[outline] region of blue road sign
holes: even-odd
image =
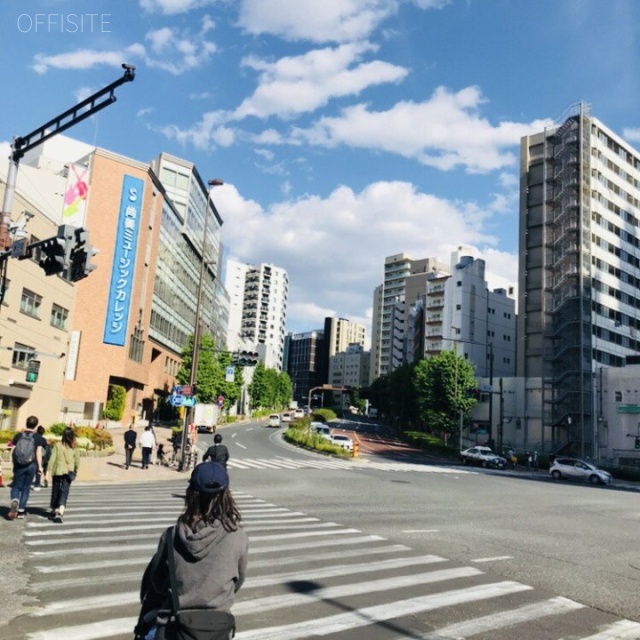
[[[183,395],[181,406],[186,407],[195,407],[197,402],[195,397],[184,397]]]
[[[178,395],[172,394],[169,398],[169,403],[174,407],[176,407],[183,406],[183,402],[185,399],[182,395]]]

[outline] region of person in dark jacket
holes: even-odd
[[[222,436],[219,434],[214,435],[214,445],[208,448],[202,458],[203,462],[209,460],[222,464],[226,469],[229,458],[229,453],[227,447],[221,444],[222,440]]]
[[[131,466],[133,453],[136,447],[136,443],[137,435],[134,429],[133,424],[130,424],[128,430],[124,433],[125,453],[125,469],[127,469]]]
[[[185,509],[174,528],[173,542],[180,608],[200,608],[229,612],[235,600],[235,595],[245,580],[248,552],[248,537],[241,523],[241,515],[230,491],[228,474],[222,465],[214,462],[203,462],[196,466],[192,473],[185,497]],[[166,607],[170,599],[166,538],[173,531],[171,527],[162,534],[155,554],[146,568],[141,583],[141,621],[156,609]]]

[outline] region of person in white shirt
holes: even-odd
[[[142,451],[142,469],[148,469],[151,461],[151,455],[156,443],[154,435],[151,426],[146,426],[139,440]]]

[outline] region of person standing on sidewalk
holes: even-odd
[[[35,430],[38,425],[38,417],[31,416],[27,418],[25,430],[16,434],[12,441],[13,478],[10,496],[11,502],[8,518],[12,520],[25,517],[32,483],[37,472],[42,473],[42,448],[39,444]]]
[[[131,466],[133,453],[136,447],[136,443],[137,435],[134,429],[133,424],[130,424],[128,430],[124,433],[125,451],[125,469],[127,469]]]
[[[62,434],[61,441],[56,443],[53,447],[48,467],[50,473],[52,477],[52,489],[50,505],[51,510],[50,518],[57,522],[62,523],[70,490],[71,482],[75,479],[79,466],[79,451],[76,447],[76,438],[72,427],[66,427]]]
[[[155,438],[152,431],[151,426],[146,426],[144,431],[141,436],[140,443],[142,450],[142,469],[148,469],[151,461],[151,455],[155,444]]]

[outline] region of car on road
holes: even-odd
[[[348,436],[339,434],[330,435],[330,441],[331,443],[349,451],[353,451],[353,441]]]
[[[292,419],[291,413],[286,412],[281,414],[281,422],[284,423],[289,423],[293,420]]]
[[[196,425],[196,430],[197,428],[198,433],[215,433],[216,429],[216,425],[206,425],[198,424],[200,425]]]
[[[277,414],[271,414],[268,419],[267,426],[270,427],[278,427],[278,429],[281,425],[280,415],[276,413]]]
[[[506,459],[494,453],[489,447],[483,446],[477,446],[465,450],[460,453],[460,458],[463,464],[479,465],[485,468],[491,467],[493,468],[504,469],[507,463]]]
[[[330,428],[321,422],[311,422],[310,427],[311,431],[316,433],[325,439],[331,441],[332,435],[331,437],[331,432]]]
[[[294,420],[295,419],[303,418],[304,416],[304,411],[301,409],[295,409],[293,413]]]
[[[549,472],[554,479],[570,479],[590,482],[592,484],[610,484],[612,481],[612,476],[607,472],[598,468],[594,465],[581,459],[565,457],[557,457],[550,466]]]

